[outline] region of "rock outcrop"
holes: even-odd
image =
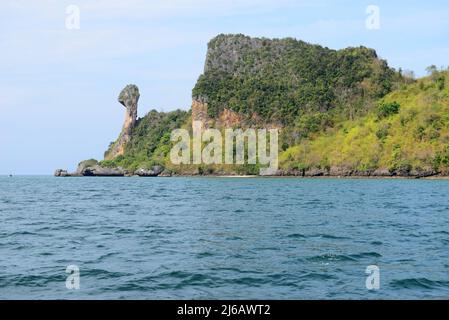
[[[200,122],[202,125],[202,129],[215,128],[238,128],[245,129],[254,127],[254,125],[263,124],[263,127],[267,129],[275,129],[282,130],[282,125],[278,123],[268,123],[263,121],[258,114],[254,112],[248,117],[238,113],[228,108],[223,108],[217,118],[213,119],[208,114],[208,106],[207,102],[194,98],[192,101],[191,111],[192,115],[192,126],[194,121]]]
[[[57,169],[54,174],[54,176],[61,177],[71,177],[92,176],[106,176],[110,177],[117,176],[123,176],[127,174],[127,172],[121,168],[114,168],[102,167],[97,160],[93,159],[89,159],[79,163],[75,172],[70,173],[66,170],[61,169]]]
[[[132,130],[135,126],[137,120],[137,116],[138,102],[140,95],[138,87],[135,85],[127,85],[121,92],[118,98],[119,103],[121,103],[126,109],[125,118],[122,130],[117,140],[110,148],[105,154],[105,160],[110,160],[120,155],[124,154],[126,144],[130,141],[131,137]]]
[[[126,172],[121,168],[113,168],[103,167],[99,165],[94,165],[96,166],[85,168],[81,173],[82,176],[91,176],[116,177],[125,176]]]
[[[192,118],[192,126],[194,121],[198,121],[202,123],[202,128],[206,129],[210,128],[212,124],[212,120],[209,117],[207,111],[208,113],[208,107],[206,102],[202,101],[199,99],[193,99],[191,108]]]
[[[313,168],[307,169],[279,170],[276,175],[283,176],[294,176],[311,178],[309,177],[353,177],[360,178],[358,177],[387,178],[401,177],[404,178],[424,178],[438,176],[443,176],[441,173],[431,169],[426,169],[406,171],[391,171],[385,168],[381,168],[369,170],[359,171],[341,167],[334,166],[329,168]]]
[[[76,174],[81,175],[83,175],[83,172],[87,169],[98,165],[99,164],[97,160],[93,159],[88,159],[90,160],[85,160],[80,162],[77,167],[76,172]]]
[[[54,174],[54,176],[61,177],[66,177],[70,176],[70,175],[67,170],[61,169],[57,169]]]
[[[135,171],[134,174],[138,176],[145,177],[153,177],[158,176],[164,171],[164,167],[157,165],[158,166],[153,166],[152,169],[145,169],[141,168]]]
[[[135,171],[129,171],[124,169],[120,167],[106,167],[101,165],[98,161],[94,159],[89,159],[91,160],[86,160],[79,163],[76,171],[72,173],[68,173],[68,171],[63,169],[57,169],[54,174],[54,176],[59,177],[89,177],[93,176],[100,177],[111,177],[134,176],[146,177],[167,176],[171,176],[171,172],[167,170],[162,166],[158,165],[152,166],[152,169],[147,169],[141,168]]]

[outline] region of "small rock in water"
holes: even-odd
[[[59,169],[57,169],[54,174],[54,176],[59,177],[65,177],[69,176],[69,172],[68,174],[67,170]]]

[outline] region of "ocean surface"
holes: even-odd
[[[449,299],[449,180],[244,178],[71,178],[6,176],[0,178],[0,299],[322,299]],[[69,275],[65,270],[70,264],[79,267],[80,289],[67,289],[66,280]],[[380,289],[368,290],[366,268],[371,265],[379,267]]]

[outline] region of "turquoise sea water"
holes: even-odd
[[[5,299],[334,299],[376,299],[449,298],[449,180],[298,179],[294,178],[104,178],[6,177],[0,177],[0,298]],[[380,270],[380,290],[368,290],[365,285],[367,265],[377,265]],[[67,265],[77,265],[80,270],[80,290],[66,289]]]

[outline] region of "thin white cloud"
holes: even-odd
[[[52,0],[39,0],[35,1],[17,0],[4,0],[2,4],[6,9],[29,13],[34,13],[34,15],[43,15],[56,18],[64,14],[65,7],[69,5],[74,5],[79,6],[83,15],[88,19],[105,19],[128,18],[138,19],[155,18],[169,18],[187,16],[194,16],[207,14],[222,15],[252,13],[269,12],[275,9],[284,8],[316,7],[324,5],[324,0],[279,0],[275,1],[269,0],[160,0],[129,0],[125,1],[121,0],[99,0],[95,1],[85,0],[64,0],[60,1]]]

